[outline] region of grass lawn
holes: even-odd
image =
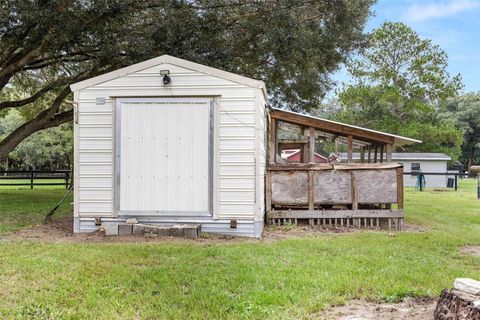
[[[160,243],[96,244],[20,242],[0,242],[0,318],[15,319],[225,319],[290,319],[309,318],[328,305],[356,298],[394,301],[406,296],[437,296],[442,288],[450,287],[455,277],[480,278],[480,258],[463,255],[458,250],[465,245],[480,245],[480,201],[476,200],[476,182],[460,181],[458,192],[426,191],[422,193],[409,189],[405,194],[406,223],[415,223],[429,229],[425,232],[402,232],[395,235],[372,231],[338,234],[319,234],[314,237],[273,241],[248,241],[209,243],[177,241]],[[0,232],[19,228],[22,223],[14,215],[21,215],[33,223],[51,207],[64,190],[31,190],[11,191],[0,188]]]
[[[22,187],[2,186],[0,189],[0,234],[6,232],[19,230],[24,227],[42,223],[46,215],[60,200],[66,191],[64,187],[58,186],[35,186],[33,190],[30,190],[30,187]],[[71,213],[71,204],[73,197],[71,193],[69,196],[57,210],[55,214],[56,217]]]

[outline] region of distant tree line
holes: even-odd
[[[447,53],[429,40],[421,39],[417,33],[403,23],[386,22],[368,35],[368,44],[347,62],[347,69],[354,82],[345,85],[339,91],[337,98],[322,106],[317,112],[336,120],[365,127],[419,139],[422,143],[404,147],[396,151],[427,152],[442,152],[452,157],[452,163],[459,161],[466,165],[480,162],[480,94],[458,95],[463,87],[460,75],[451,76],[447,71],[448,61]]]

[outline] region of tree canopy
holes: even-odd
[[[473,164],[480,164],[480,93],[470,93],[464,95],[447,99],[442,105],[439,117],[446,122],[450,121],[463,130],[463,142],[461,146],[461,154],[460,161],[469,167]]]
[[[429,40],[421,39],[417,33],[403,23],[386,22],[369,35],[369,45],[348,63],[348,70],[354,80],[354,84],[346,85],[339,94],[340,111],[334,115],[337,120],[388,132],[420,139],[424,143],[407,147],[411,151],[445,152],[456,161],[460,155],[460,147],[462,139],[462,131],[451,122],[438,117],[438,104],[447,98],[457,95],[462,86],[460,75],[450,76],[447,71],[448,59],[446,53]]]
[[[69,84],[143,60],[164,54],[168,54],[266,81],[270,90],[272,104],[298,110],[308,110],[316,107],[331,84],[329,76],[348,56],[351,51],[361,47],[364,39],[363,28],[374,0],[337,0],[333,1],[307,0],[252,1],[248,0],[196,0],[190,1],[138,0],[83,1],[79,0],[5,0],[0,5],[0,117],[6,113],[1,111],[13,108],[21,109],[27,120],[0,140],[0,160],[5,158],[20,142],[33,133],[46,128],[57,126],[72,119],[71,105],[67,103],[70,93]]]

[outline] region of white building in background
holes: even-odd
[[[416,172],[420,171],[425,174],[426,188],[435,187],[447,187],[448,176],[444,175],[429,175],[426,173],[447,173],[447,164],[452,158],[442,153],[392,153],[392,161],[404,164],[404,172]],[[404,186],[408,186],[412,187],[416,186],[418,176],[410,174],[404,176]],[[453,178],[454,176],[449,177]]]
[[[438,187],[447,187],[448,178],[454,178],[454,176],[440,175],[429,175],[426,173],[447,173],[447,164],[452,158],[442,153],[404,153],[392,153],[392,162],[400,163],[404,165],[404,172],[409,174],[404,174],[404,186],[411,187],[415,187],[417,182],[418,176],[410,173],[421,172],[425,174],[425,188]],[[353,161],[360,160],[360,156],[359,153],[353,153]],[[345,159],[346,155],[342,155],[342,158]]]

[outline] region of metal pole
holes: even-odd
[[[458,189],[458,174],[455,174],[455,178],[454,183],[455,191],[459,190]]]
[[[30,167],[30,188],[33,189],[34,177],[33,173],[33,169],[34,168]]]
[[[480,173],[477,173],[477,199],[480,199]]]

